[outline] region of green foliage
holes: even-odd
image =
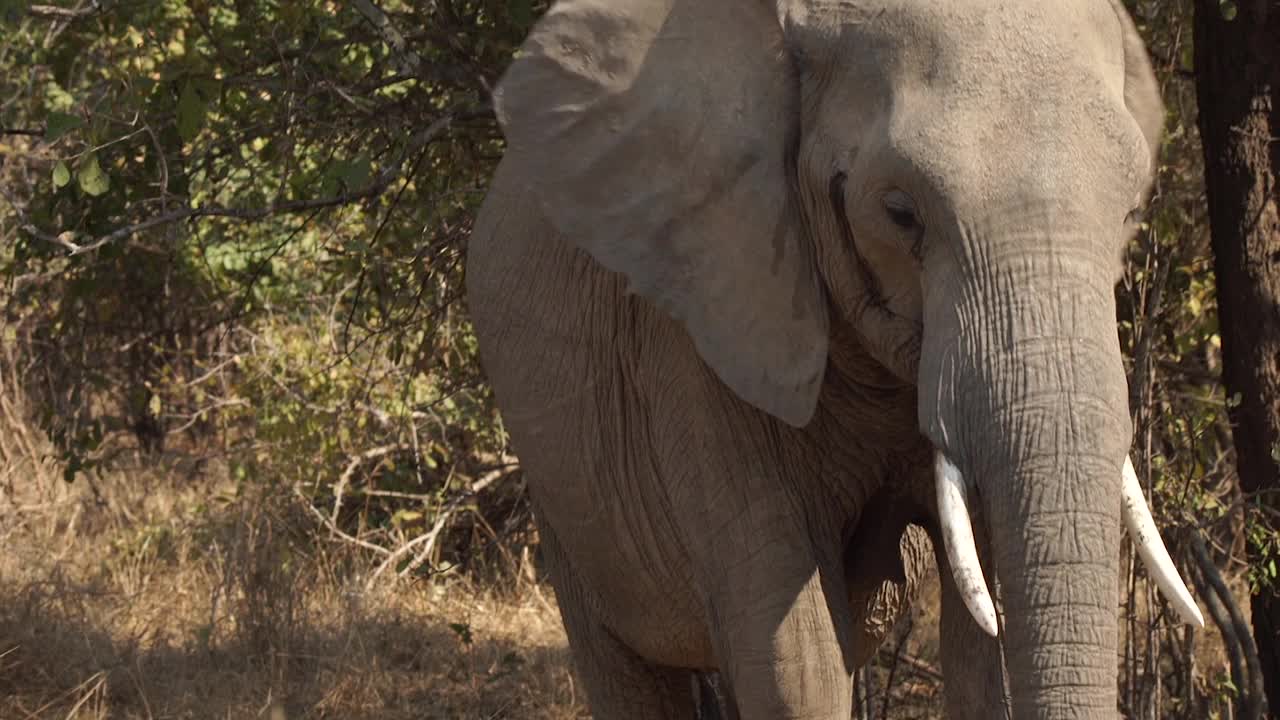
[[[448,626],[455,634],[463,645],[468,646],[472,645],[473,641],[473,636],[471,626],[466,623],[452,623]]]
[[[0,6],[0,128],[0,276],[6,279],[7,340],[19,348],[25,385],[41,412],[37,419],[61,452],[66,479],[107,470],[136,455],[229,456],[241,480],[299,487],[321,507],[331,507],[340,481],[350,505],[335,521],[352,532],[382,528],[401,537],[433,521],[441,503],[503,457],[504,441],[480,374],[461,295],[463,242],[501,147],[487,93],[541,7],[529,2],[379,2],[387,26],[404,34],[400,46],[356,4],[123,0],[91,6]],[[366,461],[363,454],[386,445],[397,449]]]

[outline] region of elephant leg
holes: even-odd
[[[691,671],[651,664],[625,646],[602,624],[593,610],[594,600],[577,578],[549,528],[538,522],[541,544],[575,663],[584,684],[594,718],[598,720],[694,720],[697,711],[691,685]]]
[[[987,635],[977,624],[966,607],[956,586],[941,541],[935,538],[934,545],[941,588],[940,652],[944,678],[946,707],[948,720],[1010,720],[1011,711],[1000,641]],[[980,544],[981,559],[987,576],[991,577],[989,552]]]
[[[740,561],[772,575],[749,573],[729,580],[727,589],[711,596],[709,612],[721,673],[735,703],[741,720],[848,720],[852,712],[852,669],[846,644],[850,630],[850,619],[841,576],[835,566],[823,572],[815,562],[799,567],[796,559],[806,557],[788,544],[764,542]],[[729,566],[743,568],[739,562]]]

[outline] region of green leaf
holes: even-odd
[[[203,126],[207,112],[207,104],[198,91],[194,82],[188,81],[184,85],[178,101],[176,112],[176,124],[179,135],[185,143],[189,143],[196,138]]]
[[[465,645],[470,645],[473,641],[473,637],[471,628],[469,624],[459,623],[450,623],[449,627],[458,637],[461,642]]]
[[[1235,20],[1238,10],[1236,3],[1232,0],[1220,0],[1220,10],[1222,18],[1227,21]]]
[[[78,455],[72,454],[67,458],[67,462],[63,469],[63,482],[70,483],[74,482],[79,472],[84,468],[84,463]]]
[[[369,185],[372,172],[371,162],[368,156],[362,154],[349,161],[341,163],[337,171],[337,176],[349,192],[363,190]]]
[[[16,25],[22,18],[25,14],[26,7],[26,3],[19,0],[0,0],[0,24],[7,25]]]
[[[59,161],[53,166],[52,178],[55,188],[61,189],[67,185],[71,179],[71,174],[69,168],[64,161]]]
[[[109,178],[100,165],[95,153],[90,153],[83,158],[78,166],[77,177],[79,188],[88,195],[96,197],[105,194],[109,188]]]
[[[80,116],[51,110],[46,119],[45,139],[51,142],[60,138],[70,132],[83,126],[85,121]]]
[[[416,524],[421,524],[425,517],[424,512],[402,509],[396,511],[393,515],[391,519],[392,524],[397,527]]]
[[[1189,72],[1194,71],[1195,65],[1195,57],[1194,46],[1190,43],[1185,43],[1182,47],[1179,60],[1181,69]]]

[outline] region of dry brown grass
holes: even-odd
[[[423,580],[367,585],[367,575],[374,564],[342,541],[329,542],[292,493],[238,494],[235,484],[154,471],[67,483],[30,463],[0,486],[0,719],[198,718],[292,720],[296,718],[475,719],[564,720],[589,717],[550,590],[524,580],[498,583],[503,593],[462,580],[439,586]],[[937,578],[931,576],[917,605],[882,649],[878,662],[860,672],[860,718],[940,718],[942,684],[937,672]],[[1213,631],[1196,635],[1201,682],[1222,676],[1223,660]]]
[[[496,583],[501,592],[460,580],[444,585],[415,581],[367,580],[374,563],[342,540],[330,541],[292,492],[239,487],[215,466],[198,472],[149,464],[142,470],[64,483],[46,440],[30,430],[0,378],[0,720],[131,718],[266,718],[493,719],[564,720],[588,717],[550,590],[522,578]],[[882,649],[878,662],[860,672],[859,718],[940,718],[941,682],[938,670],[936,577],[931,577],[917,606]],[[1221,641],[1213,629],[1195,636],[1197,704],[1166,717],[1229,717]],[[1135,606],[1142,619],[1152,615],[1144,594]]]
[[[0,498],[0,718],[268,718],[274,720],[301,718],[509,718],[557,720],[586,717],[551,593],[524,582],[518,591],[500,595],[458,582],[442,587],[421,582],[365,588],[359,561],[340,545],[316,541],[307,517],[284,498],[235,496],[235,487],[141,475],[67,484],[40,473],[10,480]]]

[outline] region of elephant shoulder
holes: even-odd
[[[541,212],[524,183],[509,170],[505,162],[499,165],[468,241],[466,279],[469,310],[480,334],[482,346],[487,340],[498,347],[530,339],[510,336],[536,332],[540,338],[556,337],[585,346],[611,334],[609,313],[600,311],[617,304],[622,293],[621,281],[563,238]]]

